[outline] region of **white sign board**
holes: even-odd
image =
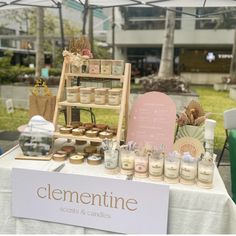
[[[13,216],[18,217],[28,218],[74,225],[122,233],[133,234],[146,234],[150,233],[154,234],[167,234],[167,229],[168,208],[169,196],[169,186],[149,183],[138,182],[134,182],[130,180],[124,180],[80,175],[22,169],[16,168],[12,172],[12,212]]]
[[[14,112],[14,108],[12,99],[7,99],[5,103],[6,103],[7,114],[8,113],[13,113]]]

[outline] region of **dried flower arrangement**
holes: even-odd
[[[68,50],[64,50],[63,53],[63,55],[67,63],[70,63],[78,67],[80,67],[85,59],[88,59],[93,57],[89,40],[85,35],[82,35],[79,39],[73,38],[70,40]]]
[[[177,118],[177,124],[180,126],[188,125],[197,126],[201,126],[203,123],[204,125],[205,120],[209,114],[209,113],[206,114],[203,109],[202,107],[197,101],[193,100],[192,100],[182,113],[179,114]]]

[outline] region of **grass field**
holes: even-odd
[[[229,92],[220,92],[214,91],[212,87],[194,86],[192,88],[199,96],[200,102],[206,112],[211,112],[212,114],[208,117],[217,121],[215,132],[215,149],[221,149],[225,138],[225,134],[223,126],[223,111],[231,108],[236,107],[236,101],[229,98]],[[0,130],[10,130],[14,131],[21,125],[27,123],[29,119],[28,116],[28,111],[24,110],[16,109],[13,114],[7,114],[4,106],[0,104]],[[118,119],[118,115],[117,111],[111,110],[93,109],[96,116],[97,123],[117,124]],[[81,120],[84,122],[90,122],[90,115],[86,112],[81,112]],[[62,124],[64,123],[64,117],[62,112],[59,117],[59,123]]]
[[[216,91],[211,87],[193,86],[192,89],[194,91],[200,96],[199,100],[203,107],[205,112],[209,112],[213,113],[207,118],[216,120],[217,124],[216,123],[215,134],[215,149],[221,149],[223,145],[225,137],[225,131],[223,125],[223,112],[228,109],[235,108],[236,108],[236,101],[229,98],[229,92],[226,91],[222,92]]]

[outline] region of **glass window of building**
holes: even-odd
[[[236,26],[236,8],[220,8],[212,7],[210,8],[197,8],[197,14],[201,16],[201,17],[196,18],[196,29],[234,29]]]
[[[1,47],[17,48],[16,47],[16,41],[11,39],[1,39]],[[15,35],[16,33],[16,31],[15,30],[2,27],[0,27],[0,35]]]
[[[158,29],[161,30],[165,29],[165,25],[166,11],[165,9],[157,7],[121,7],[121,12],[124,18],[124,24],[123,28],[126,30],[154,30]],[[180,29],[181,27],[181,14],[182,9],[178,7],[176,14],[176,20],[175,29]]]

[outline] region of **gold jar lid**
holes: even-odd
[[[91,165],[98,165],[102,163],[102,157],[97,155],[91,155],[93,156],[89,156],[87,159],[87,163]]]
[[[122,90],[118,88],[113,88],[115,89],[109,89],[108,92],[110,94],[114,94],[118,95],[122,93],[121,92]]]
[[[84,162],[84,155],[81,153],[77,153],[77,154],[72,156],[69,158],[69,162],[72,164],[80,164]]]
[[[89,64],[93,64],[100,65],[101,60],[97,59],[89,59]]]
[[[65,88],[67,89],[67,92],[78,93],[80,89],[80,87],[78,86],[71,86],[73,87],[69,87]]]
[[[97,151],[97,150],[96,146],[87,146],[84,148],[84,152],[88,154],[96,153]]]
[[[90,93],[94,90],[92,88],[88,87],[81,87],[80,90],[81,95],[83,93]]]
[[[60,133],[65,134],[70,134],[71,133],[73,128],[71,127],[61,127],[59,130]]]
[[[103,131],[99,133],[99,138],[104,139],[106,138],[111,139],[113,137],[113,133],[111,132]]]
[[[98,131],[96,130],[89,130],[85,132],[85,135],[88,137],[97,137],[98,133]]]
[[[83,128],[76,128],[72,130],[72,134],[76,136],[80,136],[84,135],[85,131],[85,129]]]
[[[55,161],[65,161],[66,159],[66,154],[63,154],[55,153],[52,155],[52,159]]]
[[[94,90],[95,94],[106,94],[108,90],[108,88],[97,88]]]

